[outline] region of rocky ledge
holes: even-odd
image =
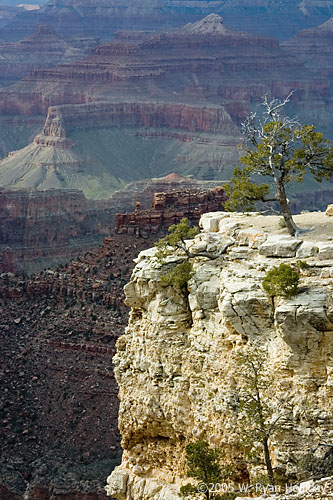
[[[284,425],[272,440],[271,447],[274,468],[288,480],[303,481],[309,478],[299,465],[302,458],[320,443],[332,443],[333,421],[331,407],[333,392],[333,272],[332,219],[323,213],[306,213],[294,217],[299,227],[312,229],[296,238],[290,237],[279,224],[281,217],[256,214],[232,214],[217,212],[204,215],[201,219],[202,232],[188,243],[192,251],[217,253],[222,248],[229,245],[227,253],[214,260],[196,256],[193,266],[194,272],[188,283],[188,297],[160,280],[166,269],[156,261],[154,248],[140,253],[130,282],[125,288],[126,302],[131,308],[130,320],[125,334],[117,341],[117,353],[114,359],[115,373],[120,391],[119,427],[122,435],[123,463],[108,477],[107,494],[122,500],[179,500],[179,488],[185,481],[184,447],[188,442],[200,438],[224,449],[226,460],[236,463],[239,458],[239,423],[233,400],[241,377],[235,354],[245,352],[254,342],[267,352],[274,383],[272,390],[292,406],[293,425]],[[280,263],[295,263],[298,259],[309,264],[302,274],[299,293],[291,299],[267,296],[261,283],[268,269]],[[320,491],[321,499],[331,498],[329,487],[326,494]],[[294,498],[318,498],[312,493]]]

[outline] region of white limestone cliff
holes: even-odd
[[[298,460],[322,439],[333,443],[333,219],[317,212],[296,216],[297,225],[313,229],[297,238],[290,237],[279,226],[280,217],[219,212],[203,215],[201,222],[203,230],[189,245],[198,251],[218,252],[220,248],[235,239],[226,254],[213,261],[200,257],[194,260],[194,273],[188,284],[189,294],[188,298],[161,281],[162,268],[154,258],[154,248],[140,253],[130,282],[125,288],[127,304],[131,307],[130,321],[125,334],[118,341],[114,362],[120,400],[119,424],[124,452],[122,463],[108,478],[107,494],[122,500],[179,500],[179,486],[185,482],[184,448],[189,441],[200,438],[224,449],[227,457],[237,462],[238,426],[232,403],[240,369],[235,362],[235,353],[245,351],[252,343],[259,343],[268,353],[275,386],[271,388],[289,401],[293,409],[293,425],[284,427],[274,438],[271,450],[275,466],[288,477],[295,476]],[[262,281],[269,268],[282,262],[292,263],[300,258],[310,265],[302,277],[300,293],[293,299],[271,298],[263,290]]]

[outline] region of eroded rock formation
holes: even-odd
[[[119,191],[105,201],[88,200],[80,190],[62,190],[30,191],[24,190],[12,191],[0,190],[0,272],[35,272],[65,262],[86,250],[97,246],[103,242],[103,238],[113,232],[117,212],[128,213],[135,209],[136,203],[140,204],[143,213],[152,205],[156,190],[160,192],[159,198],[168,201],[159,206],[159,216],[158,227],[154,226],[155,234],[158,229],[164,230],[169,225],[180,220],[182,216],[189,217],[191,221],[198,222],[200,215],[206,211],[220,208],[225,197],[223,191],[214,189],[218,182],[196,181],[173,173],[165,178],[155,179],[136,184],[132,183],[124,190]],[[151,216],[138,223],[138,233],[134,228],[130,214],[122,216],[122,225],[117,228],[120,232],[140,235],[139,225],[145,234],[151,232]]]
[[[192,251],[217,253],[220,248],[231,243],[226,254],[213,261],[202,258],[194,259],[194,273],[188,283],[188,297],[160,280],[165,270],[154,258],[154,249],[141,252],[129,284],[125,286],[126,302],[131,308],[130,320],[125,335],[118,340],[114,364],[120,399],[119,426],[122,436],[123,456],[122,463],[108,479],[107,493],[120,499],[148,500],[179,499],[179,487],[184,481],[184,448],[186,443],[197,438],[205,439],[212,445],[222,447],[228,460],[235,461],[238,457],[239,429],[235,401],[240,375],[235,355],[257,342],[267,351],[274,380],[274,390],[289,402],[293,409],[293,425],[282,426],[272,441],[271,453],[276,467],[288,478],[299,478],[298,460],[319,442],[330,442],[333,435],[333,422],[331,408],[333,382],[332,377],[333,331],[332,274],[333,246],[330,240],[333,221],[322,213],[305,214],[294,217],[301,228],[310,226],[312,230],[297,238],[289,237],[278,225],[279,217],[242,214],[234,215],[221,212],[203,215],[201,222],[204,231],[188,244]],[[302,277],[300,292],[292,299],[272,298],[263,291],[262,281],[268,269],[281,262],[292,263],[297,259],[305,260],[309,266]]]
[[[155,192],[151,209],[146,210],[142,210],[140,202],[137,202],[135,211],[131,213],[117,214],[115,229],[116,233],[125,234],[134,234],[143,235],[147,237],[149,233],[155,233],[174,224],[179,222],[181,218],[188,218],[193,224],[197,225],[200,219],[200,215],[208,210],[220,210],[227,198],[222,188],[217,188],[214,190],[207,190],[183,189],[181,190],[175,190],[164,192]]]
[[[199,106],[153,102],[122,102],[114,103],[101,101],[87,104],[50,107],[42,132],[35,137],[33,143],[21,150],[9,153],[8,157],[0,162],[0,184],[7,187],[44,189],[53,188],[78,188],[83,190],[88,197],[105,198],[110,196],[111,192],[122,187],[130,181],[154,177],[167,174],[174,169],[185,175],[191,174],[201,178],[220,178],[230,174],[239,157],[237,145],[242,142],[237,127],[223,106]]]
[[[0,94],[0,111],[4,111],[12,93],[21,93],[23,101],[25,95],[30,95],[31,104],[45,112],[45,103],[54,104],[72,104],[75,95],[77,102],[85,102],[92,97],[131,96],[137,100],[148,96],[160,99],[167,96],[173,100],[187,102],[197,102],[201,91],[204,98],[216,102],[216,98],[225,96],[229,88],[234,86],[239,87],[252,98],[257,98],[259,81],[261,96],[263,90],[272,93],[296,86],[299,98],[313,94],[315,90],[321,95],[326,95],[329,91],[325,77],[319,82],[320,74],[305,74],[301,63],[281,49],[276,39],[233,30],[224,25],[220,16],[211,15],[198,22],[172,31],[148,34],[144,32],[119,31],[113,40],[95,48],[89,56],[79,61],[49,69],[37,69],[8,91]],[[224,97],[223,102],[229,99]]]
[[[324,126],[331,130],[331,82],[326,72],[318,67],[305,69],[304,64],[294,54],[282,49],[276,39],[231,30],[218,15],[212,14],[202,20],[171,31],[156,33],[119,31],[113,40],[97,47],[84,59],[52,68],[36,69],[21,81],[0,93],[0,111],[4,118],[25,117],[27,123],[35,116],[48,115],[44,129],[27,148],[16,152],[1,163],[0,183],[5,186],[45,188],[52,187],[81,188],[89,197],[107,197],[112,190],[121,188],[127,182],[169,173],[172,169],[201,178],[228,178],[232,168],[238,161],[237,145],[241,142],[237,128],[249,111],[265,95],[283,98],[293,89],[291,109],[302,120]],[[18,136],[14,121],[0,132],[0,148],[4,153],[10,151],[8,144],[9,138]]]

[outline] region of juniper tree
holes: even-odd
[[[306,173],[310,173],[316,181],[328,180],[333,177],[333,148],[330,141],[324,137],[322,133],[316,131],[314,125],[301,125],[295,120],[284,115],[281,110],[289,101],[292,93],[282,102],[276,99],[269,101],[265,96],[263,103],[265,110],[262,119],[252,112],[242,125],[242,131],[250,145],[240,160],[244,166],[236,168],[230,181],[225,187],[229,200],[224,207],[231,210],[243,209],[248,210],[253,208],[256,201],[278,201],[289,234],[296,235],[298,229],[293,219],[286,193],[286,185],[293,181],[302,182]],[[274,198],[267,198],[271,187],[268,183],[257,184],[252,178],[254,174],[272,178],[276,192]]]

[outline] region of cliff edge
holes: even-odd
[[[267,352],[274,385],[271,391],[290,403],[293,415],[293,424],[283,426],[271,442],[272,465],[287,479],[304,480],[299,470],[300,460],[321,442],[332,443],[333,433],[332,401],[333,391],[333,244],[332,237],[333,219],[322,213],[305,213],[294,217],[300,228],[312,228],[297,238],[290,237],[279,225],[280,217],[255,214],[233,214],[217,212],[203,215],[201,219],[202,232],[188,243],[193,250],[216,253],[225,245],[232,243],[225,254],[212,262],[200,256],[194,259],[194,273],[188,283],[188,298],[163,282],[160,278],[165,271],[154,257],[155,248],[140,253],[130,283],[125,287],[126,303],[132,308],[126,334],[119,338],[114,363],[120,398],[119,425],[124,450],[122,463],[108,478],[107,494],[122,500],[179,500],[179,486],[185,483],[185,444],[199,438],[224,449],[226,461],[238,463],[239,427],[234,402],[236,389],[240,379],[240,367],[235,361],[235,354],[245,352],[255,342]],[[304,260],[308,265],[302,276],[299,293],[292,299],[268,296],[262,288],[262,281],[268,269],[282,262],[291,263]],[[301,498],[318,498],[310,495]]]

